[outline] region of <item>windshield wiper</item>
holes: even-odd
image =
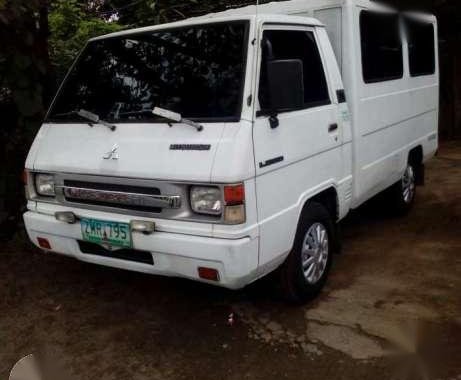
[[[97,114],[91,112],[83,109],[82,109],[75,113],[81,117],[87,120],[88,120],[92,123],[104,125],[112,131],[115,131],[117,127],[116,126],[105,121],[101,119],[100,118]],[[90,126],[92,126],[91,123]]]
[[[201,125],[191,120],[183,118],[181,114],[157,107],[155,107],[152,111],[153,114],[162,118],[173,121],[178,123],[182,123],[190,126],[194,128],[199,132],[203,131],[204,127]]]
[[[117,127],[116,126],[105,121],[100,119],[99,116],[89,111],[82,109],[78,111],[71,111],[69,112],[52,115],[52,116],[57,117],[63,117],[76,115],[80,117],[89,121],[89,124],[92,128],[94,124],[98,124],[103,125],[110,129],[111,131],[115,131]]]

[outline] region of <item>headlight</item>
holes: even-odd
[[[42,196],[53,197],[56,195],[55,190],[55,184],[54,177],[53,175],[45,174],[36,174],[35,179],[35,187],[37,194]]]
[[[223,207],[222,202],[222,196],[220,188],[210,187],[205,187],[193,186],[190,191],[191,205],[192,209],[195,213],[219,216],[222,215],[222,211]]]

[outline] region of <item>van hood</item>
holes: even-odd
[[[226,127],[225,123],[206,124],[203,131],[199,132],[190,126],[179,124],[170,125],[164,124],[119,124],[114,132],[103,126],[98,125],[91,127],[86,124],[53,124],[44,124],[31,152],[36,157],[28,157],[33,163],[33,169],[39,171],[111,176],[133,178],[186,181],[210,182],[215,156]]]

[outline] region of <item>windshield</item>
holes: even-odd
[[[154,31],[93,41],[88,44],[63,86],[49,115],[49,121],[64,122],[82,121],[75,112],[84,109],[96,114],[102,119],[112,122],[165,122],[151,113],[155,106],[179,113],[182,117],[200,121],[231,119],[240,120],[242,103],[247,44],[248,23],[243,21],[228,23],[218,23],[193,26],[185,28]]]

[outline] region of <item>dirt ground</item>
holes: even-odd
[[[88,265],[54,255],[46,255],[34,249],[20,236],[0,250],[0,379],[7,379],[11,368],[22,357],[45,349],[54,353],[75,379],[199,379],[401,379],[461,380],[461,142],[442,145],[439,156],[427,166],[427,185],[419,190],[417,205],[409,216],[402,218],[386,216],[385,207],[373,204],[356,211],[343,223],[343,254],[336,256],[328,287],[318,300],[304,307],[288,306],[277,297],[268,281],[262,281],[242,291],[232,292],[176,279],[159,278]],[[413,371],[413,376],[396,377],[405,366]],[[234,313],[234,325],[228,325],[229,313]]]

